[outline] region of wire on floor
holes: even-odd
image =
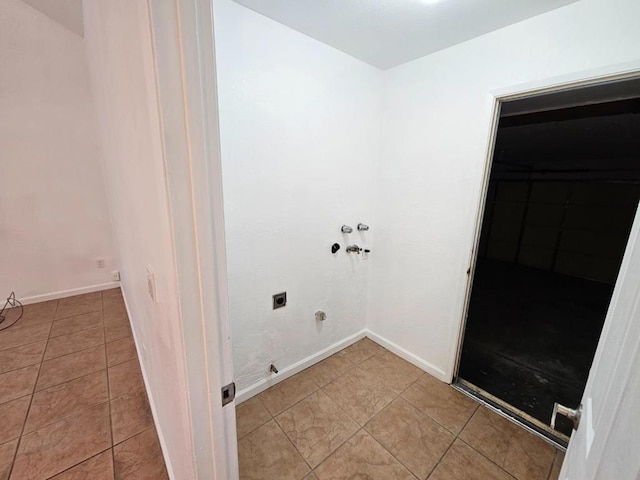
[[[12,326],[19,321],[22,317],[24,312],[24,308],[21,302],[15,298],[15,292],[11,292],[6,301],[4,305],[0,311],[0,331],[4,330]],[[9,316],[16,317],[12,319],[9,319]],[[14,309],[18,309],[19,307],[19,312]]]

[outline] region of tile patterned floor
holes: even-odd
[[[563,456],[560,451],[381,347],[366,338],[237,406],[238,447],[241,479],[296,480],[362,479],[373,480],[495,480],[557,480]]]
[[[157,480],[168,479],[152,417],[123,300],[119,288],[25,306],[23,318],[13,326],[0,332],[0,456],[0,480],[48,479],[63,480],[131,480],[140,479]]]

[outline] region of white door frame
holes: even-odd
[[[455,352],[453,380],[458,379],[465,330],[473,282],[477,261],[478,251],[493,158],[494,149],[500,115],[500,108],[503,101],[520,99],[536,95],[550,93],[601,84],[619,80],[631,79],[640,77],[640,60],[635,62],[613,65],[609,67],[577,72],[573,74],[541,80],[536,82],[515,85],[488,92],[492,99],[492,118],[487,140],[486,158],[477,210],[473,241],[469,261],[469,272],[466,285],[462,315],[459,328]]]
[[[212,0],[147,0],[150,13],[155,59],[158,102],[167,179],[179,299],[185,351],[195,468],[199,479],[231,480],[238,478],[235,414],[235,402],[222,407],[221,388],[233,380],[228,304],[223,202],[219,140],[212,6]]]

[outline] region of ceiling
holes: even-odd
[[[387,69],[551,10],[573,3],[578,0],[234,0],[238,3],[274,20],[381,69]]]

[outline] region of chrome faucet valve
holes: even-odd
[[[359,245],[353,244],[355,245],[350,245],[346,247],[346,252],[349,253],[353,253],[360,254],[360,253],[363,249],[358,246]]]
[[[369,226],[362,223],[358,223],[357,228],[358,231],[368,231],[370,227]]]
[[[342,233],[352,233],[353,230],[352,227],[346,225],[342,225],[341,230]]]

